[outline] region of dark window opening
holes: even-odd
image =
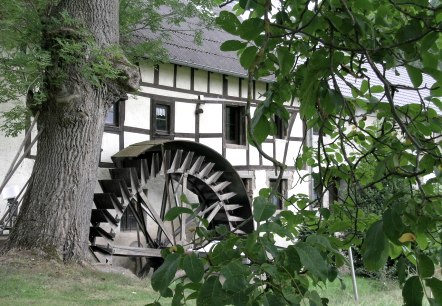
[[[287,137],[288,131],[287,126],[283,119],[278,116],[275,116],[275,118],[276,132],[275,137],[279,139],[284,139]]]
[[[173,126],[174,110],[173,103],[163,102],[164,101],[158,102],[152,102],[151,115],[151,135],[152,139],[165,138],[169,139],[173,137]]]
[[[232,144],[245,145],[246,138],[245,135],[245,107],[241,106],[226,106],[225,129],[225,133],[226,143]]]
[[[283,209],[283,204],[285,200],[287,197],[287,180],[283,179],[282,179],[277,187],[276,192],[278,194],[273,194],[270,199],[271,203],[275,205],[278,209]],[[273,189],[277,182],[277,179],[270,179],[269,182],[269,187]]]
[[[129,208],[127,209],[126,209],[122,216],[120,226],[120,231],[133,231],[137,230],[137,222],[135,217],[133,214],[131,209]]]
[[[117,102],[118,103],[114,103],[109,109],[106,116],[105,123],[107,125],[118,126],[119,124],[119,103]]]

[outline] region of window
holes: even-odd
[[[287,181],[286,179],[282,179],[276,190],[277,194],[278,195],[272,195],[270,200],[277,208],[278,209],[283,209],[283,205],[284,201],[287,197]],[[269,182],[269,187],[273,189],[277,182],[277,179],[270,179]]]
[[[117,102],[113,104],[112,104],[111,108],[108,111],[106,116],[105,123],[107,125],[118,126],[119,124],[119,103]]]
[[[152,108],[151,112],[152,114],[151,133],[152,139],[159,138],[171,138],[173,133],[173,104],[166,102],[156,102],[156,101],[152,103]]]
[[[287,128],[286,124],[282,118],[278,116],[275,116],[275,118],[276,132],[275,137],[279,139],[285,139],[287,135]]]
[[[250,201],[253,201],[253,182],[252,178],[241,178]]]
[[[245,145],[246,141],[245,130],[245,106],[239,106],[227,105],[225,111],[225,135],[226,143],[230,144]]]
[[[130,208],[129,208],[125,210],[123,214],[120,223],[120,231],[133,231],[137,229],[137,222],[135,217],[132,212]]]
[[[157,104],[155,110],[155,130],[158,132],[170,133],[170,107],[167,105]]]

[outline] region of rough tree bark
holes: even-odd
[[[78,28],[68,26],[55,28],[49,25],[44,34],[44,47],[51,52],[53,65],[46,70],[45,91],[47,99],[41,108],[37,124],[42,133],[39,138],[35,163],[30,183],[16,224],[9,238],[8,249],[39,249],[51,254],[56,254],[65,261],[86,259],[88,244],[89,222],[95,185],[105,117],[108,108],[115,102],[122,98],[128,90],[134,90],[138,85],[139,79],[138,70],[124,59],[119,58],[115,63],[125,76],[116,80],[105,80],[100,87],[92,85],[85,76],[79,65],[92,60],[87,49],[84,53],[84,57],[73,63],[66,63],[59,57],[56,41],[56,37],[76,37]],[[60,12],[66,12],[91,33],[94,41],[102,49],[119,43],[119,29],[118,0],[63,0],[53,9],[50,17],[60,18]]]

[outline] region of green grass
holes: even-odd
[[[390,280],[383,282],[375,279],[357,278],[357,283],[359,298],[359,305],[361,306],[365,305],[370,306],[398,306],[402,305],[402,295],[401,290],[396,282],[392,280]],[[327,287],[322,290],[318,289],[318,293],[322,296],[330,299],[329,305],[333,306],[337,305],[342,306],[356,305],[354,298],[354,294],[350,275],[343,277],[343,282],[345,285],[345,289],[342,289],[339,281],[337,279],[335,282],[327,284]]]
[[[4,306],[29,305],[55,305],[59,306],[82,305],[145,305],[155,300],[159,295],[151,289],[149,281],[114,273],[108,273],[95,270],[88,266],[72,265],[66,265],[53,260],[38,259],[38,256],[16,254],[16,256],[0,257],[0,305]],[[359,305],[380,306],[391,306],[402,305],[402,296],[401,291],[395,281],[389,281],[383,282],[372,279],[358,278]],[[326,288],[317,289],[320,296],[330,298],[329,306],[345,306],[356,305],[354,299],[351,278],[347,276],[342,279],[346,288],[342,290],[339,280],[328,284]],[[162,305],[170,305],[170,300],[161,299]]]
[[[28,257],[5,258],[1,256],[0,261],[0,305],[6,306],[11,305],[58,305],[145,305],[155,300],[158,294],[151,289],[148,280],[141,280],[119,274],[98,271],[91,268],[78,265],[64,265],[53,260],[51,261],[39,260]]]

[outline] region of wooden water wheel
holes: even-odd
[[[166,221],[165,216],[172,207],[186,207],[187,203],[183,203],[182,193],[193,203],[198,203],[196,211],[199,216],[207,220],[210,228],[224,224],[229,230],[238,234],[250,233],[253,229],[253,222],[250,201],[242,181],[231,164],[218,153],[205,145],[188,141],[157,140],[138,143],[130,146],[115,154],[112,158],[116,168],[109,170],[111,179],[98,181],[103,192],[94,194],[94,207],[91,214],[90,249],[93,254],[99,253],[107,255],[147,258],[146,262],[140,270],[147,272],[151,266],[157,266],[161,261],[160,249],[179,243],[192,250],[199,248],[194,239],[194,230],[200,221],[194,217],[182,215],[173,221]],[[137,245],[128,245],[117,236],[124,236],[119,229],[119,217],[126,212],[136,219]]]

